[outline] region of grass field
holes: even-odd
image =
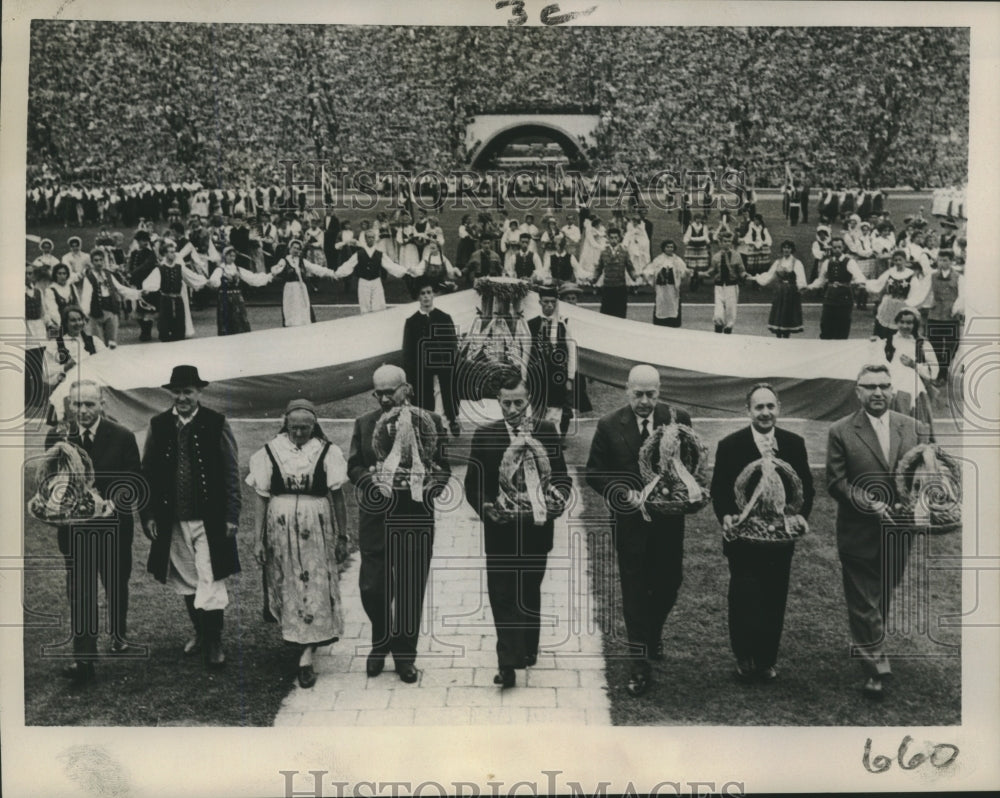
[[[907,628],[891,639],[896,675],[891,696],[878,708],[866,703],[859,693],[860,668],[849,661],[846,617],[833,531],[834,505],[825,492],[820,469],[810,534],[800,542],[795,555],[778,682],[768,687],[740,687],[728,677],[732,666],[726,629],[727,569],[717,524],[709,509],[687,519],[684,586],[665,629],[666,661],[656,666],[654,687],[646,699],[636,702],[624,693],[625,666],[616,658],[623,631],[614,554],[608,544],[606,512],[589,489],[574,512],[588,524],[592,570],[606,649],[613,722],[618,724],[815,725],[931,725],[960,723],[960,628],[939,625],[940,617],[960,613],[960,574],[934,567],[933,557],[960,553],[960,535],[932,538],[925,557],[915,551],[908,572],[921,578],[920,603],[908,602]],[[292,683],[296,654],[283,644],[276,628],[261,621],[260,571],[250,552],[251,509],[245,509],[239,546],[244,573],[231,580],[232,603],[227,615],[228,668],[216,675],[179,653],[190,627],[181,600],[144,573],[149,541],[136,533],[130,605],[130,634],[134,642],[150,646],[149,656],[98,663],[98,679],[83,692],[70,691],[57,674],[64,661],[41,656],[41,648],[68,637],[63,576],[58,566],[54,529],[26,518],[24,609],[25,722],[29,725],[269,725]],[[568,443],[567,461],[578,470],[585,464],[594,418],[624,402],[620,389],[593,382],[589,393],[596,407]],[[268,409],[234,422],[244,474],[249,456],[277,431],[280,409]],[[327,424],[326,433],[347,453],[352,419],[372,406],[370,397],[362,395],[321,406],[321,416],[346,421]],[[765,335],[769,290],[750,288],[743,292],[737,332]],[[696,411],[693,415],[720,417],[695,424],[713,453],[717,440],[745,422],[736,407],[731,414]],[[684,325],[691,329],[711,330],[710,288],[685,296]],[[823,464],[827,424],[788,422],[785,426],[805,436],[812,464]],[[342,293],[324,290],[314,297],[319,321],[357,313]],[[266,291],[249,313],[254,330],[281,326],[280,310]],[[791,236],[804,252],[812,239],[813,225],[790,229],[772,220],[774,241]],[[679,237],[676,220],[653,210],[654,238]],[[214,309],[194,313],[198,336],[215,335]],[[818,337],[819,306],[805,306],[806,338]],[[889,202],[896,219],[915,211],[922,201],[902,199]],[[852,337],[868,337],[871,329],[871,314],[856,313]],[[55,238],[59,253],[72,230],[41,228],[28,231]],[[759,204],[767,219],[780,218],[777,200],[763,199]],[[123,325],[120,342],[127,346],[139,336],[133,321]],[[445,234],[453,241],[460,213],[444,214]],[[390,280],[389,301],[405,301],[399,282]],[[356,535],[354,498],[347,490],[351,535]],[[650,307],[633,306],[629,318],[648,320]],[[942,396],[936,409],[947,431],[947,406]],[[252,508],[251,491],[244,485],[244,508]],[[83,231],[85,247],[93,242],[93,231]],[[461,453],[471,436],[466,433],[457,447]]]

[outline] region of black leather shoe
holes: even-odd
[[[501,668],[494,678],[494,683],[504,688],[514,687],[516,683],[516,676],[514,668]]]
[[[316,675],[312,665],[305,666],[300,666],[298,673],[298,683],[301,688],[306,689],[312,688],[316,682]]]
[[[530,667],[536,665],[537,661],[537,653],[533,654],[527,654],[525,657],[525,667]]]
[[[73,685],[82,685],[94,679],[95,675],[95,671],[93,663],[79,661],[65,667],[61,672],[64,677],[71,679]]]
[[[366,662],[366,672],[369,677],[376,677],[383,672],[385,663],[385,654],[372,651],[368,656]]]
[[[884,696],[884,687],[881,679],[877,677],[869,677],[861,689],[865,697],[874,700],[881,700]]]
[[[749,684],[753,682],[755,674],[755,670],[752,662],[739,660],[733,672],[733,678],[738,682],[745,684]]]
[[[630,696],[638,697],[646,693],[649,687],[649,678],[643,674],[632,674],[629,679],[626,686],[626,690]]]
[[[778,674],[774,666],[763,668],[758,670],[758,676],[762,682],[766,684],[773,682],[778,678]]]
[[[419,676],[419,672],[413,664],[408,663],[402,664],[396,666],[395,670],[401,681],[410,684],[417,682]]]

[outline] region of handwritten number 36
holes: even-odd
[[[908,747],[914,740],[908,735],[903,738],[898,749],[896,759],[900,768],[907,770],[913,770],[928,761],[936,768],[943,768],[952,764],[956,759],[959,753],[958,746],[946,743],[934,745],[928,753],[919,752],[908,757]],[[872,760],[871,755],[872,739],[868,738],[864,749],[863,762],[865,769],[872,773],[880,773],[888,771],[892,765],[892,759],[884,755],[876,755]]]
[[[544,7],[540,14],[540,19],[543,24],[551,26],[564,24],[577,18],[591,14],[598,7],[594,6],[582,11],[560,14],[560,8],[557,2]],[[507,21],[508,26],[517,26],[524,25],[528,20],[528,16],[525,12],[525,2],[521,0],[497,0],[494,7],[498,10],[510,7],[512,16]]]

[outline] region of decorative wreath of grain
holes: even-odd
[[[399,427],[398,419],[405,406],[410,412],[413,432],[422,463],[429,468],[436,456],[437,444],[437,432],[433,419],[428,411],[408,404],[404,406],[398,406],[384,414],[377,420],[374,428],[372,446],[378,461],[382,464],[392,451]],[[400,455],[400,461],[393,476],[394,485],[404,480],[408,480],[413,465],[411,448],[403,445]]]
[[[532,437],[517,437],[507,448],[502,458],[499,469],[499,488],[498,502],[501,510],[509,514],[533,514],[532,498],[525,480],[525,460],[533,459],[541,488],[544,492],[542,497],[549,514],[558,514],[561,510],[562,496],[553,490],[545,490],[551,476],[551,465],[547,454],[541,443]]]
[[[45,452],[36,472],[37,480],[37,491],[28,504],[28,513],[46,524],[61,525],[111,515],[115,506],[109,501],[102,499],[94,487],[94,468],[90,456],[81,448],[66,441],[59,441]]]
[[[698,511],[708,503],[709,499],[707,471],[708,455],[707,449],[693,430],[688,426],[678,424],[672,419],[670,423],[656,428],[640,449],[638,466],[643,483],[647,485],[659,476],[659,480],[644,504],[648,510],[663,515],[690,514]],[[690,492],[676,472],[672,459],[677,456],[701,489],[701,497],[695,501],[691,501]]]
[[[893,509],[893,515],[903,523],[909,523],[932,534],[939,534],[954,531],[961,527],[961,509],[963,496],[961,466],[956,459],[937,445],[928,443],[915,446],[900,459],[896,471],[896,485],[899,501]]]
[[[527,281],[516,278],[504,277],[480,277],[474,281],[474,288],[481,297],[493,299],[508,303],[522,301],[530,291],[530,285]]]
[[[741,539],[759,542],[782,542],[796,539],[808,532],[808,523],[799,513],[804,502],[801,480],[791,466],[785,461],[775,457],[762,457],[748,464],[737,477],[734,487],[734,497],[738,508],[742,513],[756,493],[756,499],[746,518],[724,531],[724,539],[729,540]],[[754,490],[749,487],[754,480]]]

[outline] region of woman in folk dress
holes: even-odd
[[[597,265],[601,254],[607,245],[606,233],[603,222],[598,217],[584,218],[582,240],[578,265],[577,275],[581,281],[589,282],[593,280]]]
[[[888,361],[894,393],[890,409],[913,417],[927,425],[933,437],[933,415],[931,405],[931,398],[926,386],[938,377],[939,366],[934,350],[927,340],[919,337],[920,317],[916,310],[905,308],[897,313],[895,319],[897,329],[892,338],[884,342],[885,357]],[[872,341],[881,343],[880,339],[873,337]]]
[[[791,334],[803,332],[802,308],[800,292],[807,284],[803,264],[795,255],[795,244],[790,240],[784,240],[780,246],[781,257],[775,261],[767,272],[749,277],[759,285],[766,286],[776,279],[778,283],[772,304],[768,324],[769,330],[779,338],[789,338]]]
[[[265,588],[265,614],[279,623],[284,641],[299,646],[298,681],[301,688],[311,688],[317,681],[312,661],[316,648],[336,641],[344,633],[338,567],[347,558],[346,507],[341,487],[347,482],[347,464],[341,449],[327,440],[317,422],[316,408],[307,399],[293,399],[285,409],[284,425],[278,435],[251,456],[246,481],[256,492],[254,554],[264,570]]]
[[[282,306],[283,326],[288,327],[306,325],[316,320],[311,304],[306,279],[309,274],[318,277],[336,278],[334,271],[306,260],[301,256],[302,242],[294,238],[288,245],[288,255],[280,260],[271,271],[272,280],[284,283]]]
[[[772,238],[762,216],[757,214],[750,223],[746,234],[742,242],[747,246],[746,268],[748,275],[755,275],[767,270],[771,257]]]
[[[219,336],[249,332],[251,329],[244,299],[240,285],[241,281],[255,287],[260,287],[272,282],[272,274],[252,272],[236,265],[237,252],[234,247],[230,246],[223,251],[223,264],[217,267],[209,277],[208,284],[218,290],[217,299],[217,332]]]

